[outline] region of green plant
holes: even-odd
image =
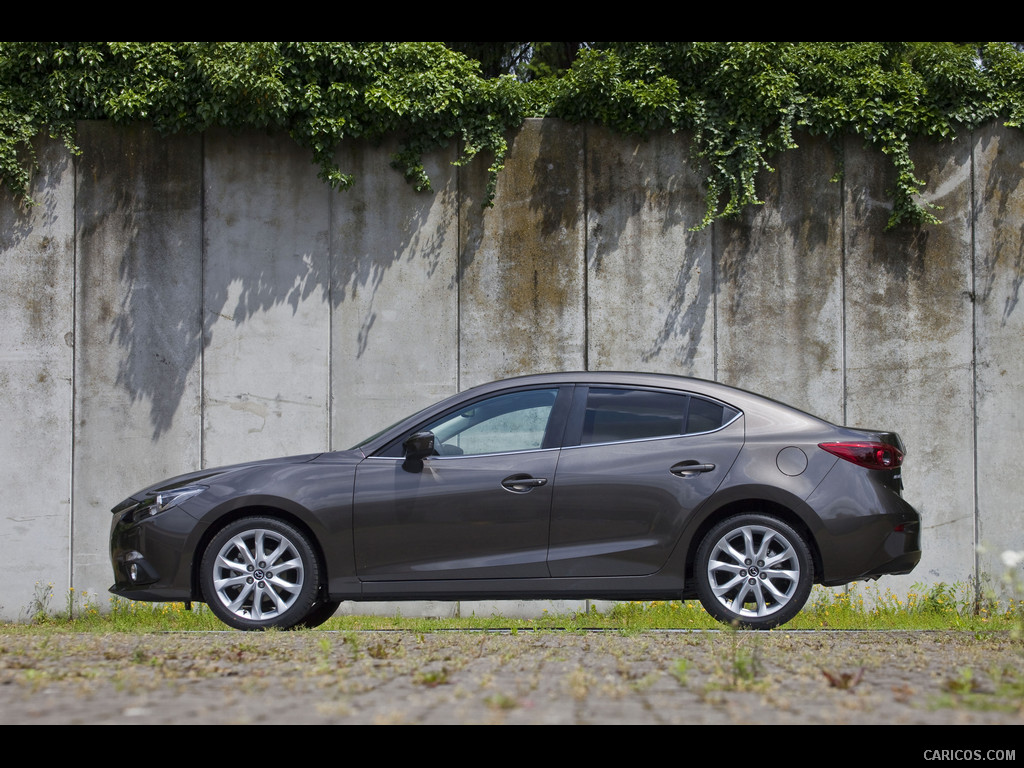
[[[487,696],[484,701],[486,705],[492,709],[505,710],[510,710],[518,707],[518,703],[516,699],[503,693],[498,693]]]
[[[120,123],[145,122],[163,133],[193,133],[215,128],[284,131],[310,152],[322,180],[339,190],[353,184],[353,175],[337,164],[336,150],[345,140],[399,141],[391,163],[419,190],[431,186],[422,159],[425,152],[458,143],[457,166],[485,155],[489,179],[485,203],[490,202],[509,147],[508,138],[528,116],[601,124],[621,134],[646,136],[661,130],[689,137],[692,159],[705,178],[706,213],[696,228],[762,203],[755,185],[760,174],[772,172],[772,156],[796,147],[799,132],[824,136],[838,148],[845,137],[857,137],[889,158],[893,169],[891,226],[936,223],[935,208],[919,199],[922,188],[911,155],[911,141],[948,139],[994,119],[1019,128],[1024,120],[1024,56],[1015,44],[1000,42],[651,42],[473,44],[426,42],[1,42],[0,47],[0,178],[18,197],[27,198],[36,137],[45,133],[61,138],[74,153],[76,121],[104,119]],[[842,175],[842,152],[833,178]]]
[[[64,618],[70,620],[83,617],[91,613],[96,614],[98,609],[93,598],[85,590],[77,590],[72,587],[68,589],[66,599],[65,614]]]
[[[354,179],[336,165],[335,152],[342,140],[359,139],[376,142],[393,135],[401,142],[392,162],[418,190],[430,187],[420,158],[424,152],[456,140],[461,143],[460,164],[487,150],[493,158],[492,175],[499,171],[507,146],[504,133],[520,124],[526,102],[509,78],[480,78],[478,63],[436,42],[5,42],[0,44],[0,176],[19,196],[27,193],[29,173],[25,160],[34,161],[32,139],[44,130],[60,137],[74,153],[75,122],[79,120],[106,119],[121,123],[145,121],[164,133],[196,133],[215,127],[285,131],[300,145],[310,150],[323,180],[335,188],[347,188]]]
[[[600,617],[592,614],[589,618],[591,625],[601,626],[610,623],[624,630],[636,631],[648,628],[660,627],[686,629],[710,629],[722,626],[707,613],[698,601],[633,601],[615,604],[607,615]]]
[[[318,644],[320,652],[321,664],[325,667],[329,665],[330,657],[332,646],[330,640],[325,636],[318,638]]]
[[[54,585],[51,583],[43,584],[36,582],[34,586],[34,590],[33,597],[28,607],[27,612],[31,620],[37,623],[46,619],[49,615],[49,604],[52,597]]]
[[[624,133],[643,133],[662,128],[693,133],[693,153],[706,171],[707,211],[702,226],[719,217],[734,215],[744,206],[761,204],[754,183],[761,171],[771,172],[770,156],[797,146],[797,130],[824,136],[837,145],[844,136],[857,136],[890,158],[895,172],[889,225],[937,223],[932,207],[917,198],[923,184],[916,176],[909,145],[913,138],[947,139],[997,117],[1019,127],[1024,109],[1024,61],[1018,49],[1007,43],[789,42],[608,43],[603,50],[583,52],[571,70],[559,81],[551,112],[572,120],[595,120]]]
[[[367,654],[372,658],[380,660],[381,659],[385,659],[392,655],[394,648],[391,646],[383,642],[378,642],[372,644],[367,647]]]
[[[727,651],[724,655],[724,664],[718,664],[716,672],[717,681],[707,686],[707,690],[754,690],[762,687],[764,670],[761,658],[761,639],[764,635],[759,632],[747,632],[735,627],[723,630],[727,636]]]
[[[690,669],[690,664],[688,660],[684,659],[676,659],[670,668],[670,672],[680,685],[686,686]]]
[[[918,583],[912,585],[910,594],[916,597],[910,608],[920,612],[943,612],[949,610],[958,613],[963,613],[970,609],[963,590],[960,585],[951,585],[940,582],[929,586]]]
[[[1024,681],[1017,670],[1008,667],[990,670],[986,681],[970,667],[962,667],[954,677],[947,678],[942,685],[944,693],[931,702],[933,706],[941,708],[963,708],[980,711],[997,711],[1024,712]]]
[[[733,642],[730,669],[733,689],[751,685],[756,682],[763,672],[759,651],[757,647],[750,648],[741,644],[737,638]]]
[[[979,687],[978,683],[971,668],[962,668],[955,677],[947,679],[943,685],[943,687],[946,691],[959,694],[972,693],[977,691]]]
[[[863,628],[888,629],[993,629],[1005,627],[1011,615],[991,602],[978,601],[976,587],[972,583],[937,584],[930,585],[914,584],[906,593],[898,594],[873,584],[854,584],[841,588],[816,587],[806,609],[787,626],[791,628],[855,629]]]
[[[434,687],[448,683],[449,676],[449,672],[447,668],[443,666],[435,669],[421,671],[416,673],[413,678],[414,683],[428,687]]]
[[[342,635],[342,644],[349,647],[354,657],[358,657],[359,653],[359,644],[356,636],[350,632],[347,632]]]

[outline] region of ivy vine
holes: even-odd
[[[1019,128],[1024,118],[1024,54],[1015,43],[808,42],[524,43],[335,42],[0,42],[0,181],[17,196],[27,200],[38,135],[59,136],[74,153],[77,120],[146,121],[163,133],[200,132],[213,127],[283,131],[309,150],[323,180],[338,189],[350,186],[354,178],[336,163],[336,149],[346,139],[399,139],[393,165],[419,190],[430,188],[421,157],[434,149],[457,141],[460,165],[482,155],[489,159],[489,202],[508,149],[507,139],[527,117],[556,117],[575,122],[597,122],[623,134],[646,135],[667,129],[692,138],[692,158],[706,178],[707,209],[700,227],[759,203],[754,182],[778,153],[795,147],[801,131],[836,141],[856,135],[888,156],[896,171],[889,225],[936,223],[932,208],[918,201],[922,186],[910,156],[910,141],[923,138],[948,139],[994,119]],[[502,74],[501,61],[515,62]],[[541,62],[540,52],[558,53]]]

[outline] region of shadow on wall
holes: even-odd
[[[213,345],[217,362],[206,361],[204,376],[273,375],[266,349],[321,356],[326,364],[332,331],[355,339],[334,339],[334,345],[361,357],[371,343],[380,313],[378,292],[389,272],[401,263],[414,264],[415,275],[428,282],[455,250],[453,183],[439,184],[439,193],[415,194],[389,165],[386,150],[349,151],[358,183],[353,189],[337,193],[319,180],[308,155],[286,137],[209,135],[161,137],[144,127],[83,123],[78,136],[83,152],[79,165],[77,188],[81,362],[79,386],[95,392],[110,387],[124,388],[132,401],[148,401],[154,441],[169,429],[185,396],[199,396],[199,360]]]
[[[4,260],[3,305],[0,309],[3,328],[3,354],[14,354],[16,360],[24,360],[23,351],[31,356],[45,356],[43,349],[73,348],[74,336],[68,311],[72,307],[69,277],[73,272],[74,248],[70,196],[61,185],[72,178],[70,156],[57,141],[37,141],[35,149],[41,168],[31,186],[32,203],[15,199],[6,188],[0,189],[0,255]],[[41,380],[47,380],[53,375],[46,365],[37,373]]]
[[[711,309],[714,299],[713,228],[693,231],[705,209],[703,181],[688,163],[686,142],[671,134],[656,135],[623,147],[622,138],[602,129],[588,131],[587,196],[587,263],[590,276],[592,314],[605,336],[624,326],[625,318],[647,316],[641,335],[634,340],[636,367],[658,369],[690,375],[703,375],[698,361],[702,348],[715,343],[707,327],[713,321]],[[615,358],[619,353],[601,337],[593,342],[598,360]]]
[[[979,282],[977,300],[987,303],[996,287],[996,279],[1003,275],[1008,275],[1005,298],[1002,305],[1001,324],[1005,326],[1018,305],[1021,288],[1024,283],[1024,206],[1020,190],[1024,184],[1017,165],[1006,162],[987,162],[986,186],[982,189],[979,207],[988,213],[989,219],[985,247],[979,250],[983,264],[979,273],[984,278]],[[984,132],[976,150],[982,162],[998,153],[1000,140],[1005,140],[1005,133]]]

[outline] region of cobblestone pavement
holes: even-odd
[[[61,634],[0,634],[0,719],[1,723],[285,724],[1024,724],[1024,649],[1008,635],[943,632],[650,632],[630,634],[611,632],[327,632],[310,631],[293,633]]]

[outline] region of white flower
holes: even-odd
[[[1024,562],[1024,552],[1018,551],[1008,550],[1001,553],[1001,561],[1006,568],[1015,568]]]

